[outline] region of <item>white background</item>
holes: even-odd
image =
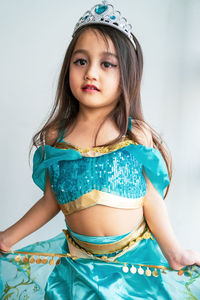
[[[113,1],[133,26],[133,32],[138,39],[142,47],[144,55],[144,73],[142,85],[142,98],[145,118],[148,123],[160,133],[167,143],[171,151],[173,160],[173,178],[170,190],[166,200],[169,213],[175,232],[183,247],[196,249],[200,252],[200,160],[199,156],[200,152],[199,116],[200,112],[200,39],[199,33],[200,23],[200,0],[117,0]],[[79,1],[55,0],[0,0],[0,34],[1,38],[0,53],[0,130],[1,136],[0,159],[1,163],[0,182],[1,197],[0,214],[0,230],[3,230],[18,220],[38,200],[42,197],[42,193],[32,180],[32,170],[28,163],[28,155],[31,138],[44,122],[53,103],[59,73],[67,46],[70,40],[73,29],[80,16],[98,2],[90,0]],[[55,218],[39,230],[15,245],[13,250],[33,242],[50,238],[59,233],[65,227],[63,214],[59,213]]]

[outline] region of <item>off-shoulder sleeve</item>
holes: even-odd
[[[142,163],[144,168],[145,172],[153,185],[163,198],[164,196],[164,192],[165,188],[169,185],[170,181],[169,179],[167,167],[165,162],[160,152],[156,149],[151,147],[147,147],[143,145],[131,145],[127,148],[136,158],[136,159]]]
[[[33,169],[32,178],[35,184],[44,192],[45,190],[46,181],[47,169],[53,164],[59,161],[64,160],[74,160],[82,158],[81,154],[77,151],[71,149],[67,150],[62,149],[58,149],[48,145],[44,145],[44,158],[43,155],[43,151],[41,145],[35,152],[33,158]]]

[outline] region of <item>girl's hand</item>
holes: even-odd
[[[180,270],[182,268],[186,266],[195,265],[199,266],[200,268],[200,253],[197,252],[192,250],[183,250],[181,254],[171,261],[171,262],[169,261],[170,266],[174,269],[176,270]]]
[[[11,251],[11,245],[7,244],[9,243],[7,241],[6,243],[5,232],[1,231],[3,232],[0,232],[0,251],[3,252],[7,252]]]

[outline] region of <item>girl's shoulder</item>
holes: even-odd
[[[138,143],[147,147],[153,147],[153,144],[152,131],[149,125],[147,124],[143,121],[135,119],[132,119],[132,126],[131,130],[133,134],[134,134],[137,139]]]

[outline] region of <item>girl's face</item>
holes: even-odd
[[[69,80],[71,90],[75,98],[79,101],[79,105],[90,108],[108,108],[110,112],[117,104],[120,94],[120,90],[119,86],[120,82],[120,73],[117,55],[112,41],[108,37],[108,46],[100,34],[100,33],[91,29],[88,29],[81,34],[77,41],[70,61]]]

